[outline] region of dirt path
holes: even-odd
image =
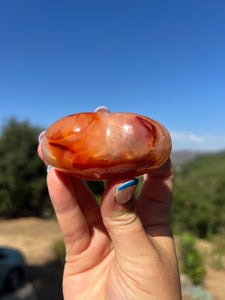
[[[213,300],[224,300],[225,298],[225,286],[224,281],[225,283],[225,269],[217,270],[216,270],[211,267],[212,262],[210,262],[211,255],[213,248],[213,244],[205,240],[198,240],[198,241],[197,245],[198,249],[204,258],[204,261],[207,262],[206,269],[206,275],[204,278],[203,285],[206,289],[210,291],[213,298]]]
[[[207,270],[207,274],[205,277],[204,281],[204,285],[206,288],[206,289],[210,291],[213,298],[213,300],[221,300],[225,299],[225,270],[217,270],[219,271],[213,270],[214,269],[208,267]]]
[[[36,218],[25,218],[16,220],[0,221],[0,246],[7,246],[19,249],[25,256],[28,266],[28,280],[33,284],[38,296],[38,299],[43,300],[51,299],[58,300],[62,300],[61,283],[63,268],[61,264],[56,261],[56,255],[54,251],[54,243],[61,238],[60,230],[56,221]],[[204,280],[204,287],[211,292],[214,300],[225,300],[225,270],[216,271],[209,267],[207,267],[207,273]],[[201,245],[201,248],[208,249],[210,248],[210,244],[204,241]]]
[[[33,285],[39,300],[47,300],[51,299],[58,300],[62,300],[62,291],[61,286],[63,267],[56,259],[56,255],[54,249],[55,242],[61,238],[61,236],[57,222],[54,220],[49,220],[34,218],[25,218],[16,220],[0,221],[0,246],[6,246],[15,248],[21,251],[24,255],[27,262],[27,279]]]

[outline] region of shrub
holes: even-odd
[[[205,274],[205,270],[203,261],[202,257],[199,253],[195,246],[195,242],[196,240],[193,234],[186,232],[181,237],[181,245],[182,265],[182,272],[190,276],[194,284],[199,284],[202,280]]]

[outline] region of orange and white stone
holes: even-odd
[[[171,150],[171,139],[169,134],[165,127],[158,122],[144,116],[133,113],[112,113],[104,111],[85,113],[79,113],[67,116],[57,121],[48,128],[42,140],[42,151],[45,159],[48,163],[62,171],[70,174],[76,177],[92,180],[112,180],[122,178],[131,178],[148,172],[162,165],[169,157]]]

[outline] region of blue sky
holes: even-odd
[[[60,0],[1,0],[0,5],[0,125],[9,117],[15,116],[20,120],[29,119],[32,124],[47,127],[57,119],[68,114],[84,111],[91,111],[100,105],[105,105],[112,111],[134,112],[142,114],[162,122],[170,131],[173,141],[173,149],[218,150],[225,149],[225,2],[221,0],[135,0],[94,0]]]

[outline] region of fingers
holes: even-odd
[[[39,156],[46,166],[48,166],[48,164],[46,160],[44,158],[41,147],[41,136],[43,136],[44,132],[42,132],[39,136],[39,140],[38,151],[37,149],[38,153]]]
[[[122,182],[110,183],[103,195],[102,200],[101,212],[104,224],[111,238],[117,255],[124,257],[125,256],[134,257],[138,256],[141,257],[146,252],[149,247],[149,240],[144,230],[141,222],[134,209],[134,193],[138,182],[134,180],[127,183]]]
[[[54,207],[58,221],[62,234],[65,244],[68,255],[82,252],[88,245],[90,240],[90,234],[88,224],[86,218],[79,205],[78,200],[75,194],[74,188],[70,177],[64,174],[59,172],[53,168],[49,172],[47,177],[47,181],[49,192],[50,197]]]
[[[67,256],[72,256],[83,252],[89,245],[92,233],[91,229],[94,224],[101,223],[101,218],[98,205],[93,195],[83,180],[77,179],[67,175],[53,168],[48,172],[47,181],[50,197],[53,204],[65,244]]]
[[[170,158],[162,167],[144,176],[144,181],[141,193],[138,198],[136,202],[136,206],[138,214],[146,230],[146,232],[152,235],[171,235],[170,222],[171,224],[171,216],[170,212],[172,199],[173,175],[172,163],[171,163]]]
[[[99,207],[92,193],[84,181],[70,176],[59,171],[53,168],[48,172],[47,179],[47,183],[50,197],[55,211],[65,244],[68,255],[78,253],[84,250],[88,246],[90,239],[90,226],[95,223],[99,222],[100,216]],[[44,159],[41,149],[41,144],[39,144],[38,153],[43,162],[48,166],[47,162]]]

